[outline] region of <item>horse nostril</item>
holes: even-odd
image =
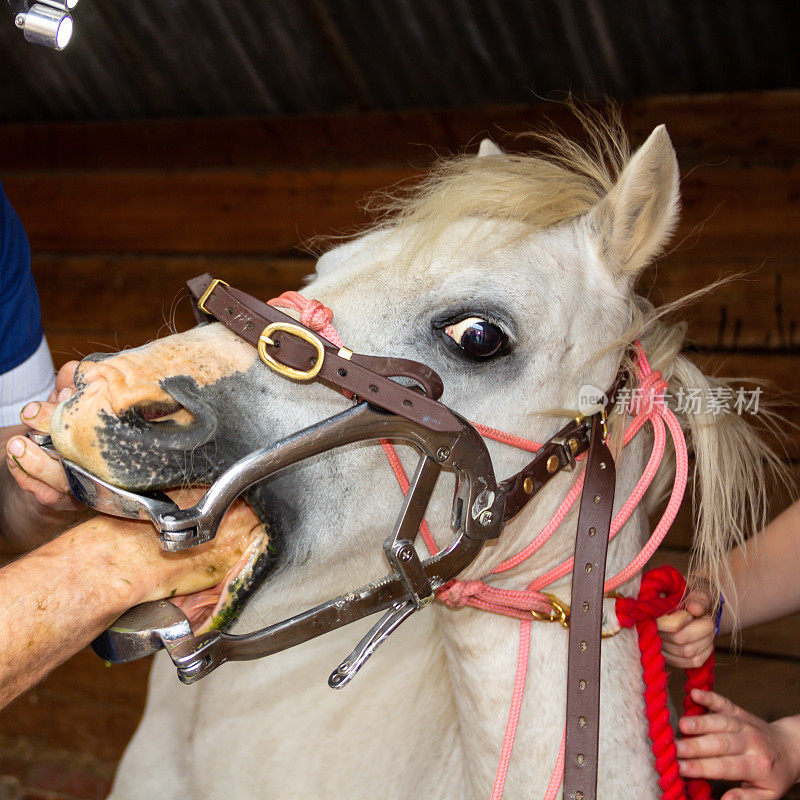
[[[155,401],[138,403],[132,406],[124,416],[129,416],[145,423],[159,423],[171,418],[179,412],[185,410],[183,405],[173,400],[167,400],[165,401]]]

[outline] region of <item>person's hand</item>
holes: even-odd
[[[705,590],[698,588],[689,593],[682,609],[657,619],[657,627],[662,639],[662,652],[667,663],[683,669],[696,668],[703,664],[714,649],[715,624],[708,611],[710,604],[708,594]]]
[[[10,437],[6,445],[7,461],[9,471],[21,489],[26,492],[38,503],[56,512],[76,512],[82,507],[70,495],[66,477],[59,461],[49,456],[39,447],[23,435]],[[49,433],[52,414],[57,404],[69,398],[75,391],[74,376],[78,361],[72,361],[64,365],[58,372],[55,388],[47,401],[33,401],[23,408],[20,417],[22,422],[30,429]]]
[[[677,742],[680,774],[685,778],[700,778],[741,782],[741,787],[731,789],[723,795],[722,800],[771,800],[783,797],[786,790],[800,778],[800,720],[796,717],[782,719],[770,724],[746,712],[727,699],[715,693],[695,689],[691,692],[693,700],[709,709],[709,714],[680,718],[679,729],[688,737]]]
[[[133,587],[135,603],[170,597],[188,595],[210,588],[222,582],[228,572],[249,553],[250,549],[266,543],[264,526],[246,502],[240,499],[236,501],[226,513],[214,539],[203,545],[179,552],[166,552],[160,549],[155,531],[150,523],[126,520],[101,515],[81,525],[81,530],[93,530],[100,550],[100,543],[111,544],[114,552],[125,554],[118,558],[119,573]],[[204,495],[205,488],[193,487],[181,490],[167,490],[167,494],[182,508],[190,507]]]

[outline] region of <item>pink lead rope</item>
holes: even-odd
[[[624,448],[648,421],[652,427],[654,438],[653,448],[644,470],[630,495],[612,520],[610,539],[619,532],[643,497],[659,469],[665,450],[666,436],[665,425],[669,431],[676,454],[675,480],[666,509],[642,550],[629,564],[605,582],[604,591],[609,593],[635,576],[651,558],[673,523],[684,496],[688,477],[688,454],[684,435],[679,422],[666,404],[664,395],[667,385],[660,372],[651,368],[641,344],[637,341],[635,345],[638,392],[628,411],[633,417],[623,435]],[[532,611],[548,612],[552,604],[540,591],[571,572],[574,560],[569,559],[530,583],[526,589],[518,591],[497,588],[481,580],[451,582],[437,591],[437,599],[453,608],[468,606],[515,618],[521,621],[520,638],[513,692],[499,763],[490,800],[498,800],[502,797],[523,701],[529,659]],[[333,312],[318,301],[308,299],[296,292],[287,292],[268,302],[275,307],[290,308],[300,312],[300,321],[338,347],[344,346],[332,324]],[[573,485],[549,522],[525,548],[493,569],[492,574],[501,573],[519,565],[537,552],[555,532],[581,494],[584,479],[582,475]],[[537,452],[541,444],[479,424],[472,423],[482,436],[529,452]],[[556,762],[543,800],[555,800],[563,780],[565,742],[563,736]],[[409,488],[409,480],[392,443],[383,439],[381,443],[404,496]],[[424,520],[419,528],[423,540],[431,555],[441,550]]]

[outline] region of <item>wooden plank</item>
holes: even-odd
[[[6,192],[26,226],[33,251],[77,252],[274,253],[299,249],[310,237],[350,231],[369,222],[358,203],[366,194],[412,176],[412,171],[376,167],[353,170],[276,171],[262,174],[251,172],[210,172],[52,173],[7,173],[3,180]]]
[[[800,637],[798,633],[800,629],[800,612],[786,617],[746,629],[740,633],[741,640],[738,645],[745,653],[781,656],[796,659],[800,662]],[[723,647],[731,647],[730,637],[721,637],[717,645]]]
[[[639,289],[657,305],[674,302],[719,280],[740,276],[674,313],[673,318],[686,320],[688,324],[688,338],[702,347],[710,349],[725,349],[745,347],[776,348],[800,346],[800,260],[796,255],[758,259],[747,255],[724,259],[708,248],[702,247],[695,251],[677,252],[657,263],[640,281]]]
[[[89,753],[101,761],[117,762],[137,725],[143,708],[149,662],[145,660],[108,667],[87,648],[61,666],[36,687],[5,708],[0,716],[0,736],[7,740],[27,738],[54,748]]]
[[[317,166],[428,163],[436,154],[458,152],[488,134],[511,150],[525,145],[514,134],[540,126],[547,118],[574,130],[567,111],[555,102],[529,105],[373,113],[222,119],[142,120],[123,122],[0,124],[0,171],[17,170],[22,153],[27,169],[158,169],[168,164],[172,169],[258,168],[267,169]],[[622,109],[634,144],[640,144],[657,124],[666,123],[685,168],[699,164],[786,164],[800,158],[800,143],[795,133],[800,123],[800,92],[790,90],[733,94],[640,98],[623,103]]]
[[[370,222],[359,205],[368,194],[418,176],[420,171],[400,167],[364,167],[347,169],[316,169],[305,171],[209,171],[71,172],[65,173],[7,172],[3,178],[6,191],[26,226],[34,250],[73,252],[278,253],[297,248],[311,236],[352,231]],[[701,168],[683,177],[683,220],[676,236],[678,253],[701,247],[719,258],[751,259],[756,265],[766,258],[795,257],[800,244],[800,164],[789,168],[760,167],[747,170]]]
[[[800,121],[800,92],[792,91],[762,92],[688,96],[680,95],[641,98],[625,104],[630,135],[633,142],[641,142],[656,125],[665,123],[676,147],[683,168],[700,164],[717,164],[727,168],[763,164],[784,165],[796,162],[800,156],[800,141],[796,134]]]
[[[303,280],[315,267],[312,259],[182,257],[86,255],[78,256],[37,255],[33,258],[33,271],[38,287],[45,329],[54,359],[59,367],[66,360],[97,351],[111,351],[139,345],[170,332],[170,323],[176,330],[185,330],[194,324],[188,293],[185,287],[186,280],[204,272],[212,272],[257,297],[269,299],[288,289],[300,288]]]

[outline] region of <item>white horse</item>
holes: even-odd
[[[609,387],[628,344],[637,336],[675,394],[681,386],[707,391],[712,383],[681,355],[682,329],[665,325],[632,290],[636,278],[662,250],[679,216],[679,174],[674,150],[663,125],[631,157],[621,129],[593,122],[587,149],[552,134],[549,155],[507,155],[486,140],[478,155],[444,162],[375,229],[322,255],[305,292],[335,311],[334,323],[347,346],[358,352],[413,358],[435,368],[445,381],[444,402],[469,419],[544,442],[577,404],[580,386]],[[432,604],[400,628],[345,690],[330,691],[326,678],[374,620],[353,625],[260,661],[227,664],[193,686],[180,686],[167,656],[155,658],[144,717],[120,765],[112,793],[113,800],[230,798],[487,798],[492,788],[512,692],[520,623],[479,610]],[[249,346],[214,323],[79,368],[78,391],[53,417],[53,439],[62,453],[122,486],[154,487],[197,478],[196,461],[220,470],[245,453],[344,409],[342,397],[318,385],[297,386],[266,369]],[[231,630],[242,633],[273,623],[387,573],[381,543],[391,530],[401,495],[379,446],[365,445],[329,453],[263,486],[256,506],[269,518],[279,553],[277,565],[251,598]],[[747,506],[758,519],[766,449],[737,414],[719,419],[698,408],[681,419],[692,436],[701,502],[695,563],[716,579],[725,549],[743,535]],[[641,669],[635,635],[627,630],[603,644],[599,797],[644,799],[659,797],[643,709]],[[532,633],[528,683],[504,797],[540,798],[552,773],[564,726],[567,633],[558,625],[535,624]],[[579,473],[559,474],[460,577],[475,580],[529,543],[545,525]],[[570,517],[535,557],[489,581],[503,588],[521,588],[572,554],[575,518]],[[648,536],[647,516],[641,505],[609,547],[608,575],[631,561]],[[651,445],[646,430],[618,454],[617,507],[628,496],[642,469]],[[124,435],[134,406],[178,401],[160,415],[175,413],[171,437],[159,438],[158,424],[137,422],[136,437]],[[450,531],[451,486],[441,479],[426,518],[441,543]],[[528,458],[519,451],[489,443],[498,479],[517,471]],[[209,441],[174,444],[199,414],[212,415],[216,432]],[[569,602],[569,575],[550,588]],[[635,595],[637,579],[622,588]]]

